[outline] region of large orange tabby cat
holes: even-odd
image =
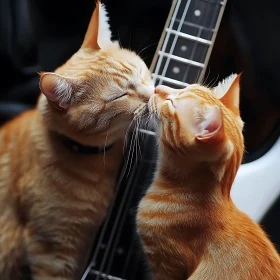
[[[125,132],[134,117],[147,103],[149,98],[153,92],[153,88],[149,72],[143,61],[133,52],[120,48],[118,44],[110,40],[111,36],[104,7],[98,3],[91,19],[82,47],[63,65],[53,73],[42,73],[40,80],[41,95],[36,109],[24,113],[1,128],[0,133],[0,280],[25,279],[21,272],[22,266],[28,265],[33,280],[48,279],[79,279],[83,269],[96,232],[106,213],[107,208],[112,198],[114,184],[122,157]]]
[[[280,280],[280,259],[274,247],[262,229],[245,214],[237,209],[230,198],[230,190],[238,168],[241,162],[244,149],[242,132],[243,124],[239,114],[239,76],[233,75],[212,90],[199,85],[192,85],[182,90],[176,90],[163,86],[158,86],[149,103],[150,111],[159,118],[159,156],[156,173],[152,184],[139,205],[137,220],[138,231],[151,267],[153,279],[160,280],[250,280]]]

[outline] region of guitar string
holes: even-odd
[[[102,226],[102,228],[100,234],[98,238],[97,244],[94,248],[94,245],[93,247],[95,251],[89,264],[81,279],[81,280],[85,280],[89,273],[91,269],[96,262],[97,257],[100,251],[102,242],[112,214],[116,201],[117,195],[120,189],[122,181],[120,179],[120,182],[119,180],[115,189],[115,195],[114,199],[110,205],[107,216]],[[124,166],[126,165],[122,164],[121,173],[121,175],[124,170]]]
[[[119,222],[120,216],[125,203],[128,192],[131,188],[133,181],[134,175],[136,171],[136,168],[137,164],[134,164],[133,169],[131,169],[131,172],[129,177],[128,182],[126,186],[125,192],[122,199],[120,204],[118,208],[118,211],[116,219],[114,221],[113,228],[110,234],[110,236],[108,242],[106,246],[105,252],[99,269],[100,272],[103,272],[104,268],[106,264],[107,259],[111,248],[110,248],[114,238],[115,232],[117,230],[117,226]],[[96,279],[97,280],[101,279],[100,278],[100,275],[98,275]]]
[[[108,272],[111,268],[112,262],[117,248],[118,242],[119,244],[120,235],[124,226],[128,212],[130,208],[131,202],[134,194],[133,190],[135,189],[137,183],[138,183],[140,175],[140,170],[142,169],[144,161],[143,160],[146,157],[143,157],[142,161],[138,168],[138,170],[136,173],[136,175],[130,188],[130,192],[125,202],[125,209],[124,209],[122,217],[119,223],[119,227],[115,237],[113,247],[111,251],[111,254],[108,261],[107,268],[105,272],[107,274]],[[147,149],[145,149],[145,155]]]
[[[221,11],[221,1],[216,1],[218,2],[209,2],[210,4],[215,5],[215,6],[212,18],[211,17],[210,24],[211,30],[213,30],[212,34],[211,35],[211,41],[213,45],[214,41],[213,43],[213,37],[215,30],[215,22],[217,22],[219,15],[219,14]],[[198,76],[197,76],[196,81],[197,83],[199,79],[201,82],[204,77],[202,77],[203,73],[202,74],[202,69],[201,69]],[[210,47],[209,45],[206,52],[206,53],[204,58],[203,58],[205,66],[204,68],[207,68],[206,62],[206,58],[208,51],[209,53]],[[202,56],[201,59],[202,61]],[[205,74],[205,71],[204,72]]]
[[[130,265],[131,256],[134,250],[132,249],[135,249],[135,242],[136,241],[132,242],[127,254],[126,259],[124,263],[123,270],[122,268],[121,278],[124,278],[126,274],[129,263]]]
[[[216,25],[215,22],[217,22],[219,15],[222,9],[222,7],[221,2],[223,1],[218,1],[218,3],[216,5],[216,9],[213,17],[212,18],[211,22],[210,20],[211,28],[213,25],[213,29],[217,32],[219,31],[214,29],[216,29]],[[211,38],[212,44],[214,43],[213,40],[213,35],[214,35],[213,33]],[[200,77],[200,80],[204,79],[204,77]],[[209,47],[207,51],[208,53],[209,49]],[[207,55],[207,54],[206,52],[206,54],[205,59]]]
[[[170,22],[169,27],[171,29],[173,29],[173,27],[176,17],[178,13],[179,8],[181,4],[182,0],[178,0],[176,4],[176,6]],[[153,80],[154,84],[156,82],[156,78],[159,72],[162,62],[163,58],[163,54],[160,54],[158,58],[158,59],[155,71],[154,72],[155,76],[154,76]],[[169,33],[164,30],[164,31],[166,34],[161,50],[163,51],[161,52],[165,52],[165,51],[170,35],[170,33]],[[173,0],[175,1],[177,0]]]
[[[175,30],[178,32],[180,32],[182,27],[184,23],[184,20],[189,9],[190,3],[191,5],[192,0],[187,0],[186,6],[185,7],[181,18],[177,29]],[[170,49],[169,54],[173,54],[174,49],[179,36],[178,34],[175,34],[172,44]],[[167,57],[163,70],[161,76],[165,76],[167,69],[171,59],[170,57]],[[161,77],[159,80],[159,85],[161,85],[163,81],[163,80]],[[175,20],[176,19],[176,15],[175,15],[174,19]],[[168,32],[167,34],[169,34]]]
[[[197,35],[195,35],[199,38],[201,38],[201,34],[204,26],[206,25],[207,15],[210,16],[207,14],[209,7],[209,5],[207,4],[202,6],[201,13],[198,23],[197,24],[201,27],[198,27]],[[189,72],[191,68],[191,67],[188,63],[185,70],[185,73],[182,80],[184,82],[192,83],[197,82],[196,80],[194,81],[187,80],[188,78]],[[189,58],[190,60],[194,60],[194,56],[197,50],[198,42],[194,42],[193,48],[192,49],[191,54]],[[200,74],[201,70],[196,67],[192,68],[198,70],[197,79]],[[201,62],[201,59],[198,61]],[[202,57],[201,55],[200,57]]]
[[[211,38],[211,44],[207,51],[206,56],[204,62],[205,65],[207,66],[207,65],[209,61],[210,57],[217,34],[219,26],[220,26],[222,18],[227,2],[227,0],[216,0],[217,14],[215,18],[214,16],[212,19],[213,21],[216,17],[215,24],[213,23],[214,26],[213,31],[214,31]],[[201,70],[200,78],[199,76],[199,81],[202,82],[204,77],[205,73],[207,67],[205,67]]]

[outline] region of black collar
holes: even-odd
[[[102,147],[94,146],[90,146],[84,145],[72,139],[67,137],[64,135],[60,135],[60,136],[62,140],[62,144],[69,150],[74,153],[82,154],[84,155],[97,154],[101,154],[109,150],[113,147],[114,143],[111,144],[107,146]]]

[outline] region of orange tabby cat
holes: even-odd
[[[156,173],[152,184],[139,205],[137,220],[138,231],[151,267],[153,279],[160,280],[228,280],[275,280],[280,279],[280,259],[274,247],[262,229],[245,214],[237,209],[230,198],[230,190],[237,171],[242,159],[244,149],[242,132],[243,124],[239,114],[239,76],[233,75],[212,90],[199,85],[192,85],[182,90],[177,90],[162,86],[158,86],[149,103],[150,111],[159,118],[159,156]]]
[[[91,19],[82,47],[63,65],[53,73],[42,73],[40,80],[41,95],[36,109],[24,113],[1,128],[0,135],[0,280],[22,279],[21,271],[23,266],[28,265],[33,280],[48,279],[80,279],[94,237],[106,213],[107,208],[112,198],[115,179],[122,159],[123,145],[125,133],[135,114],[146,105],[153,89],[149,71],[143,61],[133,52],[120,48],[118,44],[110,40],[111,36],[104,8],[99,1]]]

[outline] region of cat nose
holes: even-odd
[[[141,98],[145,101],[148,101],[149,99],[152,95],[154,91],[154,88],[150,86],[142,86],[142,85],[139,87],[137,87],[137,92]]]
[[[160,85],[156,87],[154,93],[159,95],[160,97],[165,98],[166,98],[171,95],[175,95],[179,90],[178,89],[174,89],[170,87],[164,85]]]

